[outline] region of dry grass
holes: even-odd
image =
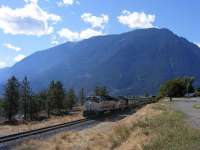
[[[177,112],[173,110],[166,106],[163,106],[160,108],[164,110],[162,114],[151,119],[147,119],[145,122],[141,122],[139,126],[143,126],[144,131],[147,132],[151,133],[156,135],[155,138],[152,138],[151,142],[145,144],[143,147],[144,150],[188,150],[188,149],[192,150],[196,150],[200,149],[200,131],[199,129],[195,129],[189,126],[184,120],[184,114],[180,112]]]
[[[198,129],[194,129],[188,126],[184,121],[184,115],[171,109],[166,101],[148,105],[136,112],[136,114],[127,117],[117,122],[105,122],[98,125],[90,129],[86,129],[82,131],[74,132],[69,132],[63,133],[49,139],[42,141],[29,141],[24,143],[18,147],[18,150],[113,150],[111,149],[120,150],[184,150],[189,150],[187,149],[195,150],[199,149],[200,145],[200,132]]]
[[[162,112],[159,110],[153,110],[153,104],[145,107],[140,110],[135,114],[127,117],[117,122],[103,122],[92,128],[76,132],[66,132],[58,135],[49,139],[42,141],[29,141],[24,143],[18,147],[18,150],[100,150],[121,149],[136,149],[140,150],[144,144],[150,139],[151,135],[146,135],[142,130],[142,129],[137,127],[138,122],[147,118],[151,118],[160,114]]]
[[[10,134],[26,131],[40,128],[45,127],[52,125],[56,125],[57,124],[66,122],[75,120],[83,118],[81,114],[82,113],[78,113],[76,114],[63,116],[61,117],[62,116],[51,117],[50,119],[38,122],[39,121],[31,122],[26,123],[28,124],[14,125],[0,125],[0,136],[4,136]]]

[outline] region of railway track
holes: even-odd
[[[45,133],[56,130],[61,129],[67,127],[68,127],[79,124],[84,123],[90,120],[88,119],[82,119],[80,120],[73,121],[71,122],[67,122],[62,124],[54,125],[47,127],[42,128],[28,131],[18,133],[5,136],[1,137],[0,138],[0,144],[4,144],[3,143],[15,141],[19,139],[23,139],[30,136],[37,135]]]

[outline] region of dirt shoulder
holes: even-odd
[[[40,128],[49,126],[58,124],[63,123],[70,121],[77,120],[83,118],[81,112],[77,112],[77,113],[60,117],[59,116],[53,117],[50,118],[50,119],[42,121],[38,122],[40,121],[27,122],[26,124],[14,125],[0,125],[0,136],[3,136],[16,133],[20,132],[27,131]]]

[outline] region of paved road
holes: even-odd
[[[200,104],[200,98],[174,98],[172,103],[174,108],[179,111],[183,112],[186,116],[188,123],[192,125],[191,126],[196,128],[200,128],[200,109],[197,109],[193,108],[193,105],[198,104]]]

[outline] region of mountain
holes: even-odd
[[[199,71],[200,65],[200,48],[183,38],[176,35],[168,29],[159,29],[153,28],[149,29],[139,29],[126,33],[115,35],[93,37],[79,42],[68,42],[46,50],[37,52],[11,67],[0,70],[0,82],[2,86],[5,82],[12,74],[21,79],[26,75],[30,80],[34,90],[46,88],[50,80],[59,80],[63,82],[66,88],[72,87],[76,89],[83,87],[90,91],[97,85],[104,85],[108,87],[112,94],[118,94],[125,95],[129,94],[136,95],[144,94],[146,92],[153,94],[157,92],[161,84],[165,81],[172,78],[180,76],[194,76],[198,79],[196,84],[200,84],[200,75]]]

